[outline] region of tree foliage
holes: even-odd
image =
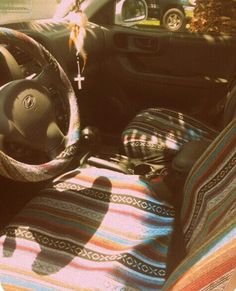
[[[190,31],[194,32],[209,33],[216,33],[227,34],[236,33],[236,0],[196,0],[196,5],[194,11],[194,15],[190,23]]]

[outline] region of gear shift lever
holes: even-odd
[[[99,131],[97,128],[90,126],[88,126],[82,130],[81,135],[81,140],[84,148],[91,153],[97,152],[100,147],[101,143],[101,136]]]

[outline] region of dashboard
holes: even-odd
[[[28,35],[43,45],[57,60],[66,72],[70,80],[73,80],[77,72],[77,68],[75,54],[75,50],[69,48],[69,36],[70,32],[68,26],[68,21],[57,21],[51,19],[47,20],[43,20],[18,23],[12,23],[3,26],[16,30],[21,31]],[[94,70],[98,69],[99,57],[98,57],[104,50],[104,33],[102,27],[89,22],[85,44],[85,49],[88,56],[88,66],[86,69],[85,74],[89,76]],[[16,48],[9,48],[19,63],[24,74],[29,76],[35,72],[37,73],[40,69],[36,63],[28,55]]]

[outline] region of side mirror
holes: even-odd
[[[134,25],[147,18],[147,5],[145,1],[146,0],[116,0],[115,15],[115,24],[126,26],[130,26]]]

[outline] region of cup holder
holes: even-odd
[[[144,164],[140,164],[135,166],[134,167],[133,171],[135,175],[143,175],[143,176],[147,175],[152,172],[153,172],[153,169],[151,165],[143,163]]]

